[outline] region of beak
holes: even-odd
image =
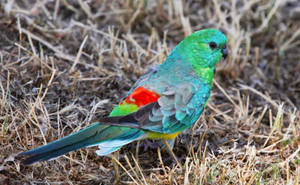
[[[224,59],[226,59],[228,55],[228,53],[229,53],[226,45],[225,45],[222,50],[222,54]]]

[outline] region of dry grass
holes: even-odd
[[[224,29],[229,39],[230,56],[227,62],[218,65],[211,99],[203,115],[195,127],[179,136],[175,145],[174,151],[184,167],[180,169],[168,154],[156,148],[140,149],[139,155],[135,155],[136,143],[124,147],[120,153],[121,184],[284,184],[295,185],[300,183],[299,149],[300,135],[300,4],[297,0],[289,1],[281,0],[198,1],[164,0],[160,1],[148,0],[103,1],[79,0],[19,0],[5,0],[0,2],[0,98],[0,120],[1,126],[0,145],[0,184],[110,184],[114,182],[113,166],[109,157],[97,157],[94,152],[96,148],[83,149],[69,154],[54,161],[39,163],[29,167],[20,166],[19,160],[15,158],[15,154],[44,144],[79,130],[89,124],[92,118],[108,114],[138,77],[152,65],[161,63],[175,45],[193,31],[210,27]],[[207,152],[213,144],[204,142],[208,139],[199,133],[203,129],[213,133],[213,140],[219,144],[219,152],[215,154]]]

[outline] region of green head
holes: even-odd
[[[206,81],[211,84],[214,70],[216,65],[221,59],[223,56],[225,59],[228,54],[227,45],[226,47],[227,42],[227,38],[223,33],[218,30],[214,29],[206,29],[198,31],[193,33],[184,39],[173,51],[171,55],[172,56],[180,59],[181,61],[190,63],[197,74]]]
[[[227,40],[226,36],[218,30],[214,29],[206,29],[198,31],[193,33],[184,39],[176,48],[176,52],[180,52],[178,54],[182,56],[182,53],[185,60],[190,62],[194,66],[206,68],[214,68],[216,64],[220,61],[222,57],[226,57],[228,54],[227,45],[226,47]]]

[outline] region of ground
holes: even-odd
[[[194,31],[206,28],[220,28],[228,37],[229,58],[217,66],[214,83],[210,100],[203,114],[194,127],[183,133],[176,140],[174,151],[183,167],[178,166],[167,152],[161,151],[154,145],[150,147],[142,142],[137,153],[137,142],[122,148],[119,162],[121,179],[120,184],[296,184],[300,182],[299,150],[300,120],[300,3],[296,0],[250,0],[226,1],[140,0],[109,1],[105,0],[42,0],[5,0],[0,2],[0,118],[1,127],[0,142],[0,184],[114,184],[115,177],[110,157],[98,157],[95,153],[96,147],[75,151],[53,161],[38,163],[27,167],[20,165],[20,158],[16,157],[18,153],[44,144],[67,135],[91,124],[91,120],[97,117],[106,116],[130,88],[137,79],[152,66],[161,63],[175,46],[186,36]],[[213,143],[217,143],[217,148],[212,149]]]

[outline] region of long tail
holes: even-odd
[[[46,145],[27,151],[20,153],[19,156],[30,156],[23,161],[22,162],[23,165],[30,165],[36,162],[41,161],[50,160],[60,156],[71,151],[86,147],[92,146],[99,145],[100,149],[97,152],[98,155],[106,155],[115,151],[119,149],[123,146],[135,140],[141,139],[144,135],[144,131],[133,128],[121,127],[107,125],[103,125],[99,123],[95,123],[89,127],[72,134],[63,138],[52,142]]]

